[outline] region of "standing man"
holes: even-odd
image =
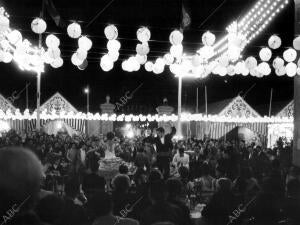
[[[167,179],[169,177],[170,173],[170,167],[171,153],[173,146],[171,138],[167,134],[165,137],[165,132],[163,128],[161,127],[160,127],[156,130],[157,132],[157,136],[154,143],[155,143],[157,154],[157,165],[160,170],[163,174],[165,179]]]

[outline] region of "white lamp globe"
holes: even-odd
[[[138,29],[137,32],[137,38],[140,42],[144,43],[142,42],[147,42],[149,41],[151,37],[151,33],[149,29],[146,27],[142,27]]]
[[[230,77],[231,76],[235,75],[235,67],[233,65],[229,65],[227,68],[227,73]]]
[[[160,65],[156,63],[155,63],[153,67],[153,71],[155,74],[159,74],[163,72],[164,71],[164,67],[160,67],[162,66]]]
[[[283,57],[286,62],[292,62],[296,59],[297,55],[297,54],[296,50],[295,50],[291,48],[290,48],[286,50],[285,50],[283,54]]]
[[[86,69],[88,65],[88,61],[86,59],[81,63],[83,64],[81,64],[78,66],[77,66],[79,70],[85,70]]]
[[[174,62],[174,58],[170,53],[166,53],[168,54],[165,54],[163,58],[166,65],[170,65]]]
[[[293,41],[293,47],[297,50],[299,51],[300,49],[300,36],[296,37]]]
[[[223,66],[220,66],[219,69],[218,73],[219,72],[218,74],[221,76],[226,76],[227,72],[227,68]]]
[[[60,41],[55,35],[51,34],[47,36],[46,39],[46,44],[48,48],[58,48],[60,44]]]
[[[47,25],[45,21],[41,18],[36,18],[32,21],[31,25],[31,28],[34,33],[41,34],[45,32],[47,28]]]
[[[118,28],[117,30],[116,26],[112,25],[109,25],[105,27],[104,32],[105,35],[108,40],[113,40],[117,39],[118,35]]]
[[[106,72],[111,70],[112,69],[114,64],[111,58],[106,54],[107,55],[102,56],[100,61],[100,65],[102,69]]]
[[[250,70],[250,75],[251,75],[255,77],[259,77],[260,74],[257,67]]]
[[[281,45],[282,42],[280,37],[276,35],[273,35],[269,38],[268,43],[269,47],[272,49],[278,49]]]
[[[266,48],[262,48],[259,53],[260,59],[261,57],[261,60],[266,62],[270,60],[272,56],[272,52],[269,48],[265,47]]]
[[[7,31],[9,28],[9,22],[10,24],[8,17],[4,16],[1,16],[0,19],[0,31],[1,33]]]
[[[144,56],[137,54],[136,57],[136,61],[137,59],[138,63],[142,65],[146,63],[147,61],[147,55],[142,55]]]
[[[128,71],[128,61],[126,60],[122,62],[121,66],[123,70],[124,71]]]
[[[49,55],[52,59],[56,59],[56,58],[60,57],[61,52],[59,48],[49,48],[47,51]]]
[[[281,76],[285,75],[286,73],[286,67],[284,66],[281,67],[276,69],[275,71],[276,75]]]
[[[119,41],[117,40],[109,40],[107,43],[107,49],[110,51],[119,51],[121,47],[121,45]]]
[[[63,64],[63,59],[59,57],[60,58],[56,58],[51,64],[52,67],[54,68],[58,68],[62,66]]]
[[[182,56],[183,50],[183,46],[179,44],[180,45],[172,45],[170,49],[170,53],[173,57],[178,58],[180,58]]]
[[[138,71],[140,69],[140,65],[136,58],[137,57],[129,57],[128,62],[129,65],[133,72],[134,71]]]
[[[291,62],[287,64],[286,67],[285,66],[287,76],[292,77],[296,75],[297,71],[297,65],[295,63]]]
[[[117,51],[110,51],[109,50],[108,55],[114,63],[115,62],[118,60],[119,56],[119,52]]]
[[[87,57],[87,51],[84,50],[79,48],[78,50],[77,48],[76,55],[77,53],[77,58],[82,61],[86,59]]]
[[[284,66],[284,60],[282,58],[278,57],[277,57],[273,60],[273,64],[272,64],[275,69],[277,69]]]
[[[9,33],[7,39],[8,37],[8,40],[11,44],[16,45],[21,42],[22,42],[22,34],[17,30],[13,30],[13,31]]]
[[[179,30],[176,30],[172,31],[169,37],[170,43],[173,45],[181,45],[181,44],[183,40],[183,36],[182,32],[179,31]]]
[[[92,45],[92,41],[86,36],[83,36],[78,39],[78,44],[79,48],[83,50],[88,51],[91,49]]]
[[[77,66],[81,65],[83,61],[79,59],[78,58],[76,53],[74,53],[71,58],[71,61],[73,65]]]
[[[252,56],[248,57],[245,61],[245,65],[248,70],[251,70],[257,67],[257,60]]]
[[[149,44],[148,46],[147,42],[145,42],[141,44],[137,44],[136,49],[137,54],[142,55],[147,55],[150,51]]]
[[[214,34],[213,34],[209,31],[205,32],[202,36],[202,43],[207,46],[212,46],[215,42],[216,38]]]
[[[50,56],[49,51],[47,51],[42,55],[42,59],[45,63],[50,64],[55,60],[51,57]]]
[[[146,62],[144,66],[146,71],[148,72],[152,72],[153,68],[153,63],[149,61],[147,62]]]
[[[258,70],[261,74],[265,75],[269,75],[271,71],[268,63],[264,62],[260,63],[258,66]]]
[[[6,63],[10,63],[12,61],[13,57],[13,55],[12,54],[8,52],[4,52],[3,57],[3,62]]]
[[[74,22],[70,24],[69,24],[67,28],[67,32],[69,36],[70,37],[76,39],[80,37],[82,33],[82,31],[81,27],[78,23]]]
[[[165,65],[165,63],[163,59],[161,58],[157,58],[155,62],[155,64],[159,66],[160,67],[164,67]]]

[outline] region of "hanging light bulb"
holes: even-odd
[[[78,23],[74,22],[70,24],[69,24],[67,28],[67,32],[69,36],[70,37],[76,39],[80,37],[82,32],[81,26]]]
[[[47,28],[47,25],[45,21],[41,18],[36,18],[32,21],[31,25],[31,28],[34,33],[41,34],[45,32]]]
[[[88,51],[91,49],[92,45],[92,41],[86,36],[83,36],[78,39],[78,44],[79,48],[83,50]]]

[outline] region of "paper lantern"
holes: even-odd
[[[273,35],[269,38],[268,43],[269,47],[272,49],[278,49],[281,45],[282,42],[280,37],[276,35]]]
[[[50,48],[46,51],[48,52],[50,58],[55,59],[60,57],[61,52],[59,48]]]
[[[32,21],[31,25],[31,28],[34,33],[41,34],[45,32],[47,28],[47,25],[45,21],[41,18],[36,18]]]
[[[13,57],[13,55],[12,54],[8,52],[4,52],[3,57],[3,59],[2,59],[4,63],[10,63],[12,61]]]
[[[129,69],[128,61],[126,60],[122,62],[121,66],[123,70],[123,71],[127,71],[130,72],[128,71]]]
[[[235,75],[235,67],[233,65],[229,65],[227,68],[227,73],[230,77],[231,76]]]
[[[171,44],[174,45],[181,45],[181,44],[183,40],[183,36],[182,32],[179,31],[179,30],[175,30],[171,32],[169,39]]]
[[[142,42],[147,42],[149,41],[151,37],[151,33],[149,29],[146,27],[142,27],[138,29],[137,32],[137,38],[140,42],[144,43]]]
[[[88,64],[88,62],[86,58],[82,63],[83,64],[81,64],[78,66],[77,66],[79,70],[85,70],[87,68]]]
[[[268,75],[272,72],[271,71],[269,64],[265,62],[263,62],[259,64],[257,68],[260,73],[264,75]]]
[[[78,66],[82,64],[84,62],[82,60],[78,59],[77,55],[75,52],[73,55],[72,53],[71,62],[76,66]]]
[[[251,56],[247,58],[245,62],[245,65],[248,70],[251,70],[257,67],[257,60],[253,57]]]
[[[148,72],[152,72],[153,67],[153,63],[148,61],[149,62],[146,62],[144,66],[145,66],[145,70]]]
[[[2,16],[0,16],[0,32],[2,33],[8,30],[9,28],[9,20],[7,15],[6,17],[4,11]]]
[[[80,37],[78,40],[78,44],[79,48],[83,50],[88,51],[90,50],[92,46],[92,42],[88,37],[84,36]]]
[[[174,62],[174,58],[170,53],[166,53],[168,54],[165,54],[163,58],[166,65],[170,65]]]
[[[63,64],[63,59],[59,57],[55,59],[51,64],[52,67],[54,68],[58,68],[62,66]]]
[[[117,39],[118,35],[118,28],[117,30],[116,26],[112,25],[107,25],[109,26],[105,27],[104,32],[105,35],[108,40],[113,40]]]
[[[109,40],[107,43],[107,49],[110,51],[119,51],[121,47],[121,45],[119,41],[117,40]]]
[[[275,69],[277,69],[284,66],[284,60],[282,58],[278,57],[277,57],[273,60],[273,64],[272,64]]]
[[[212,46],[215,42],[216,38],[214,34],[213,34],[209,31],[205,32],[202,36],[202,43],[207,46]]]
[[[100,61],[100,65],[103,71],[107,72],[111,70],[113,68],[114,64],[112,60],[108,55],[103,55],[105,56],[102,56]]]
[[[47,51],[42,55],[42,59],[45,63],[50,64],[54,61],[54,58],[51,57],[49,53],[49,51]]]
[[[74,22],[70,24],[69,24],[67,28],[67,32],[69,36],[70,37],[76,39],[80,37],[82,32],[81,26],[78,23]]]
[[[283,56],[284,60],[288,62],[292,62],[296,59],[297,55],[297,53],[294,49],[290,48],[286,50],[285,50],[283,54]]]
[[[221,76],[226,76],[227,72],[227,68],[223,66],[220,66],[219,69],[218,74]]]
[[[55,35],[51,34],[47,36],[46,39],[46,44],[48,48],[52,48],[54,49],[59,47],[60,43],[60,41]]]
[[[129,57],[128,62],[129,65],[133,72],[134,71],[138,71],[140,69],[140,65],[136,59],[136,57]]]
[[[286,67],[285,66],[287,76],[292,77],[296,75],[297,71],[297,65],[295,63],[291,62],[287,64]]]
[[[259,53],[259,55],[262,61],[269,61],[271,59],[272,55],[272,51],[268,48],[264,47],[266,48],[262,48]]]
[[[81,61],[85,60],[87,57],[87,51],[84,50],[79,48],[78,50],[77,48],[76,55],[77,53],[77,58]]]
[[[119,52],[117,51],[110,51],[109,50],[108,55],[112,60],[114,62],[116,62],[118,60],[119,56]]]
[[[293,47],[297,50],[299,51],[300,49],[300,36],[296,37],[293,41]]]
[[[147,61],[147,55],[142,55],[144,56],[137,54],[136,57],[136,61],[137,59],[138,63],[142,65],[146,63]]]
[[[22,42],[22,34],[17,30],[13,30],[13,31],[9,33],[7,37],[9,42],[14,45],[16,45],[20,42]]]
[[[153,65],[153,72],[156,74],[160,74],[164,71],[164,67],[163,67],[160,65],[156,63]]]
[[[258,70],[258,68],[256,67],[250,70],[250,74],[255,77],[262,77],[262,76]]]
[[[180,58],[182,56],[183,50],[183,46],[181,45],[172,45],[170,49],[170,54],[175,58]]]
[[[137,44],[136,49],[137,54],[142,55],[146,55],[148,54],[150,50],[149,45],[145,42],[141,44]]]
[[[286,70],[284,66],[280,67],[275,70],[276,75],[281,76],[285,75],[286,74]]]

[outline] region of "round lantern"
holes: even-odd
[[[86,69],[88,65],[88,61],[86,59],[81,63],[83,64],[81,64],[78,66],[77,66],[79,70],[85,70]]]
[[[129,65],[133,72],[134,71],[138,71],[140,69],[140,65],[137,60],[136,57],[129,57],[128,62]]]
[[[110,51],[119,51],[121,47],[121,45],[119,41],[117,40],[109,40],[107,43],[107,49]]]
[[[78,50],[77,48],[76,55],[77,53],[77,58],[81,61],[85,60],[87,57],[87,51],[84,50],[79,48]]]
[[[297,65],[295,63],[291,62],[287,64],[286,67],[285,66],[287,76],[292,77],[296,75],[297,71]]]
[[[259,72],[258,67],[256,67],[250,70],[250,74],[255,77],[262,77],[263,75]]]
[[[81,65],[83,61],[79,59],[78,58],[76,53],[74,53],[71,58],[71,62],[76,66],[77,66]]]
[[[100,61],[100,65],[102,69],[102,70],[106,72],[111,70],[112,69],[114,64],[110,57],[107,55],[103,55],[105,56],[102,56]]]
[[[61,52],[59,48],[50,48],[46,51],[48,52],[50,58],[55,59],[60,57]]]
[[[12,54],[8,52],[4,52],[3,57],[3,59],[2,59],[4,63],[10,63],[12,61],[13,57],[13,55]]]
[[[36,18],[32,21],[31,25],[31,28],[34,33],[41,34],[45,32],[47,28],[47,25],[45,21],[41,18]]]
[[[146,27],[142,27],[138,29],[137,32],[137,38],[140,42],[144,43],[142,42],[147,42],[149,41],[151,37],[151,33],[149,29]]]
[[[270,60],[272,56],[272,51],[268,48],[262,48],[259,53],[259,55],[262,61],[266,61],[266,62]]]
[[[7,39],[8,37],[8,40],[11,44],[16,45],[21,42],[22,42],[22,34],[17,30],[13,30],[13,31],[9,33]]]
[[[275,70],[276,75],[281,76],[285,75],[286,73],[286,68],[283,66],[278,68]]]
[[[116,62],[118,60],[119,56],[119,52],[117,51],[110,51],[109,50],[108,55],[112,60],[114,62]]]
[[[216,38],[214,34],[213,34],[209,31],[205,32],[202,36],[202,43],[207,46],[212,46],[215,42]]]
[[[9,28],[9,22],[10,24],[8,17],[4,16],[0,16],[0,32],[4,32],[8,30]]]
[[[273,35],[269,38],[268,43],[269,47],[272,49],[278,49],[281,45],[282,42],[280,37],[276,35]]]
[[[293,41],[293,47],[297,50],[299,51],[300,49],[300,36],[296,37]]]
[[[284,66],[284,60],[282,58],[278,57],[277,57],[273,60],[273,64],[272,64],[275,69],[277,69]]]
[[[170,53],[166,53],[168,54],[165,54],[163,58],[164,58],[164,61],[166,65],[170,65],[174,62],[174,58]]]
[[[149,45],[145,42],[141,44],[137,44],[136,49],[137,54],[142,55],[147,55],[150,51]]]
[[[137,60],[139,64],[143,65],[144,64],[147,62],[147,57],[145,54],[144,56],[137,54],[136,56],[136,60]]]
[[[183,46],[181,45],[172,45],[170,49],[170,53],[173,57],[178,58],[180,58],[182,56],[183,50]]]
[[[60,44],[60,41],[55,35],[51,34],[47,36],[46,39],[46,44],[48,48],[58,48]]]
[[[75,23],[70,23],[72,24],[68,25],[67,30],[67,34],[68,32],[69,37],[76,39],[80,37],[82,32],[81,27],[78,23],[74,22]]]
[[[183,40],[183,36],[182,32],[179,31],[179,30],[175,30],[171,32],[169,39],[171,44],[174,45],[181,45],[181,44]]]
[[[105,27],[104,32],[105,35],[108,40],[113,40],[117,39],[118,35],[118,28],[117,30],[116,26],[112,25],[107,25],[109,26]]]
[[[251,56],[247,58],[245,62],[245,65],[248,70],[251,70],[257,67],[257,60],[253,57]]]
[[[297,53],[294,49],[290,48],[286,50],[285,50],[283,54],[283,56],[284,60],[288,62],[292,62],[296,59],[297,55]]]
[[[51,57],[49,51],[46,51],[42,56],[43,61],[48,64],[51,64],[54,60],[55,59]]]
[[[149,61],[147,62],[146,62],[144,66],[145,66],[145,70],[148,72],[152,72],[153,67],[153,63]]]
[[[235,67],[233,65],[229,65],[227,68],[227,73],[230,77],[231,76],[235,75]]]
[[[52,67],[54,68],[58,68],[62,66],[63,64],[63,59],[60,57],[59,57],[55,59],[54,60],[51,64]]]
[[[78,44],[79,48],[83,50],[88,51],[90,50],[92,46],[92,42],[88,37],[84,36],[80,37],[78,40]]]
[[[261,74],[265,75],[269,75],[271,72],[271,70],[269,64],[265,62],[263,62],[258,65],[258,70]]]

